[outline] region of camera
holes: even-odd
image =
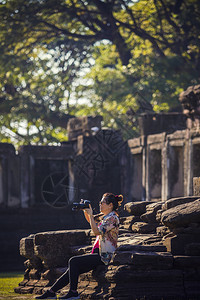
[[[88,200],[84,200],[82,198],[80,203],[73,203],[73,207],[72,208],[73,211],[77,211],[89,208],[90,201]]]

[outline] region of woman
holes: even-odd
[[[100,265],[108,265],[117,247],[117,243],[119,227],[119,220],[118,216],[116,212],[120,205],[123,200],[123,195],[115,195],[111,193],[105,193],[102,198],[100,202],[100,210],[103,216],[102,221],[97,225],[94,218],[92,208],[90,204],[89,208],[84,210],[84,214],[86,219],[90,224],[92,230],[96,237],[95,243],[94,243],[91,254],[76,256],[72,257],[69,261],[67,270],[43,295],[35,297],[38,299],[56,299],[56,292],[65,286],[70,282],[70,288],[69,292],[65,295],[58,299],[79,299],[77,289],[79,273],[80,274],[87,272],[94,269]]]

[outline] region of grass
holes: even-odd
[[[23,273],[11,272],[13,273],[0,273],[0,300],[5,300],[18,299],[29,299],[33,298],[33,296],[29,294],[30,295],[23,295],[17,294],[14,292],[14,288],[18,286],[18,285],[23,279]]]

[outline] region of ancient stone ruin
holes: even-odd
[[[125,210],[121,212],[121,221],[119,247],[110,266],[82,275],[80,279],[80,287],[81,297],[87,299],[177,299],[199,299],[199,256],[199,234],[200,162],[199,98],[199,86],[193,86],[181,94],[179,99],[183,108],[183,113],[159,113],[141,114],[138,121],[141,136],[124,140],[120,131],[101,127],[102,116],[90,116],[70,119],[68,126],[68,141],[58,146],[22,146],[17,151],[12,144],[0,143],[0,243],[4,246],[0,248],[0,267],[6,269],[10,263],[10,270],[19,267],[21,263],[18,251],[19,240],[21,256],[26,258],[24,280],[15,290],[19,293],[40,293],[60,275],[67,266],[68,259],[73,255],[89,252],[94,238],[81,214],[77,215],[71,210],[72,202],[82,199],[90,199],[97,213],[98,202],[105,191],[123,194]]]
[[[187,88],[187,90],[182,92],[179,97],[179,101],[181,102],[183,108],[183,112],[187,117],[188,115],[187,122],[187,127],[190,128],[196,128],[196,130],[199,130],[200,128],[200,85],[195,85],[197,86],[191,86]]]
[[[119,237],[118,248],[114,255],[112,263],[108,267],[100,266],[96,270],[80,275],[79,290],[81,299],[114,299],[118,300],[125,299],[200,299],[200,203],[199,188],[200,178],[194,178],[195,196],[174,198],[164,201],[144,201],[130,202],[125,205],[125,209],[129,216],[121,218],[120,233]],[[55,281],[66,269],[68,259],[74,255],[87,253],[91,252],[91,243],[94,238],[90,230],[72,230],[66,231],[46,232],[28,236],[20,241],[20,253],[27,259],[25,263],[26,268],[24,279],[15,290],[18,293],[34,293],[39,294]],[[66,293],[67,285],[59,294]]]

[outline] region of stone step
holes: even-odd
[[[173,267],[173,257],[170,253],[166,252],[140,252],[136,251],[132,250],[134,251],[119,251],[114,255],[113,262],[114,265],[133,265],[135,269],[140,269],[138,270],[144,269],[146,270],[151,269],[149,270],[156,269],[164,270],[167,269],[172,269]]]
[[[153,252],[167,252],[167,248],[163,245],[135,245],[125,244],[127,245],[122,245],[117,248],[117,251],[136,251]]]

